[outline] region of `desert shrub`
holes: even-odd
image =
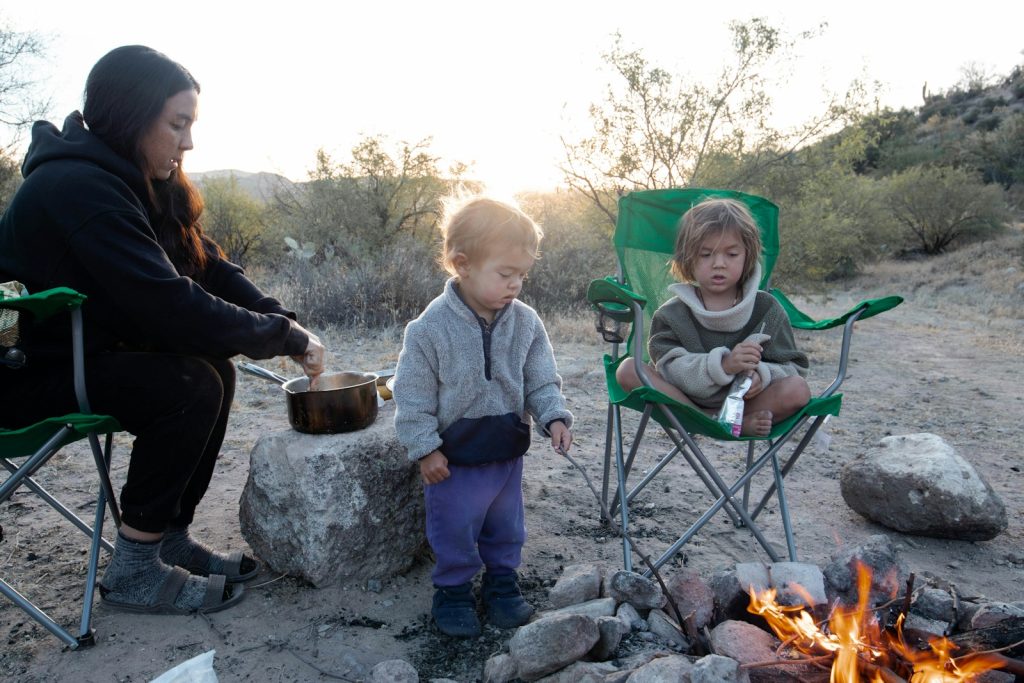
[[[436,264],[432,247],[414,239],[403,239],[349,262],[337,256],[321,259],[292,256],[283,263],[276,276],[278,283],[278,296],[299,313],[301,319],[315,326],[334,325],[372,327],[401,325],[418,315],[427,304],[440,293],[445,277]]]
[[[813,177],[805,179],[799,191],[780,204],[780,256],[774,274],[774,284],[787,288],[814,286],[826,281],[848,277],[860,270],[863,266],[889,253],[891,241],[880,214],[882,208],[876,180],[838,168],[821,171]]]
[[[611,226],[580,193],[572,191],[560,191],[553,193],[536,193],[519,196],[519,202],[524,211],[542,225],[545,235],[541,247],[543,256],[536,262],[524,287],[522,299],[543,313],[565,313],[587,309],[586,290],[592,280],[615,273],[615,258],[610,239]]]
[[[915,167],[896,174],[886,181],[885,204],[890,216],[908,247],[918,249],[927,254],[940,254],[953,244],[984,239],[994,234],[1009,221],[1010,215],[1000,188],[994,185],[984,185],[976,174],[960,169],[944,167]]]

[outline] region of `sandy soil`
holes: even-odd
[[[921,577],[935,576],[956,583],[961,592],[1009,601],[1024,599],[1024,476],[1021,472],[1022,415],[1021,372],[1005,360],[1021,356],[1024,322],[1019,318],[994,319],[968,306],[951,317],[922,292],[895,311],[858,324],[841,416],[830,423],[831,448],[808,452],[787,480],[800,560],[824,563],[840,544],[855,544],[885,529],[863,519],[845,505],[838,490],[841,466],[886,435],[931,431],[950,441],[987,478],[1005,503],[1011,520],[1007,531],[990,542],[957,542],[892,533],[909,568]],[[317,589],[267,570],[249,585],[247,599],[236,608],[209,616],[165,617],[115,614],[98,606],[94,616],[97,646],[71,653],[6,601],[0,601],[0,679],[23,681],[147,681],[181,661],[215,648],[220,681],[282,681],[361,680],[376,662],[401,657],[415,664],[422,678],[478,679],[487,656],[500,650],[511,633],[489,628],[478,642],[452,641],[429,626],[430,566],[424,562],[405,575],[386,580],[378,593],[356,584]],[[524,491],[530,537],[524,552],[523,583],[530,600],[544,608],[548,589],[568,562],[590,561],[621,567],[621,548],[613,530],[601,524],[597,504],[578,472],[538,441],[528,463]],[[87,549],[83,538],[28,494],[19,494],[1,508],[0,574],[67,624],[76,624]],[[199,536],[223,548],[243,547],[236,505],[246,478],[249,451],[260,434],[287,428],[284,404],[273,385],[243,375],[222,461],[195,528]],[[599,486],[603,454],[605,399],[599,359],[605,348],[581,323],[551,325],[567,398],[578,419],[574,454]],[[634,502],[635,534],[647,552],[659,554],[708,502],[706,493],[681,460],[664,470],[659,481]],[[748,533],[717,517],[675,560],[708,575],[737,561],[767,560]],[[335,366],[393,367],[400,342],[395,332],[364,341],[339,333],[328,336]],[[94,498],[86,453],[75,447],[42,477],[44,484],[67,494],[88,515]],[[839,331],[797,334],[812,359],[812,389],[821,390],[832,380],[838,355]],[[802,300],[811,315],[836,314],[867,293],[851,290],[824,300]],[[708,446],[725,471],[734,470],[744,457],[738,447]],[[128,442],[120,440],[114,477],[123,477]],[[766,533],[782,541],[777,516],[769,509]],[[295,366],[281,365],[284,374],[295,374]],[[652,453],[637,468],[650,466]]]

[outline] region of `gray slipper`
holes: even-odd
[[[241,551],[235,551],[225,556],[213,552],[198,543],[193,546],[191,555],[186,563],[178,565],[192,574],[199,576],[210,576],[209,564],[212,555],[216,554],[224,566],[218,573],[225,575],[227,582],[232,584],[245,582],[255,577],[261,570],[260,563],[254,558],[247,556]],[[249,565],[249,569],[243,573],[243,562]]]
[[[161,586],[156,602],[152,604],[143,604],[123,602],[107,597],[109,593],[101,586],[101,604],[118,611],[151,614],[178,614],[211,613],[226,609],[240,602],[244,595],[244,588],[240,586],[232,586],[226,591],[226,577],[222,575],[212,575],[208,577],[203,603],[199,608],[191,609],[178,607],[174,602],[179,592],[191,575],[188,571],[179,567],[173,567]]]

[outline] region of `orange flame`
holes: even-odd
[[[909,683],[970,683],[981,673],[999,667],[999,659],[981,654],[952,658],[954,644],[943,637],[930,639],[928,651],[921,651],[905,642],[902,631],[902,617],[898,620],[896,637],[885,632],[874,612],[868,606],[872,577],[869,569],[858,563],[858,602],[854,609],[836,608],[829,617],[827,631],[821,628],[803,606],[783,606],[776,601],[777,591],[771,588],[758,592],[749,587],[750,601],[747,611],[762,616],[779,639],[807,655],[833,655],[830,683],[886,683],[881,671],[898,663],[897,658],[901,658],[912,672]],[[797,592],[810,604],[809,595],[800,586]],[[871,678],[862,678],[862,670],[869,670]]]

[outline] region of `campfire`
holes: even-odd
[[[909,605],[913,578],[908,583],[907,598],[892,620],[890,608],[901,602],[895,599],[877,608],[869,607],[871,572],[862,565],[858,565],[858,600],[856,606],[835,605],[825,620],[817,622],[804,606],[781,605],[776,601],[777,593],[772,587],[759,592],[751,588],[748,612],[762,616],[786,649],[799,654],[793,663],[811,664],[830,670],[830,683],[956,683],[974,681],[981,673],[1000,668],[1020,675],[1024,663],[993,651],[979,652],[961,652],[961,647],[944,637],[930,637],[927,643],[918,643],[905,635],[903,627]],[[798,586],[793,592],[805,599],[805,604],[814,604],[809,595]]]

